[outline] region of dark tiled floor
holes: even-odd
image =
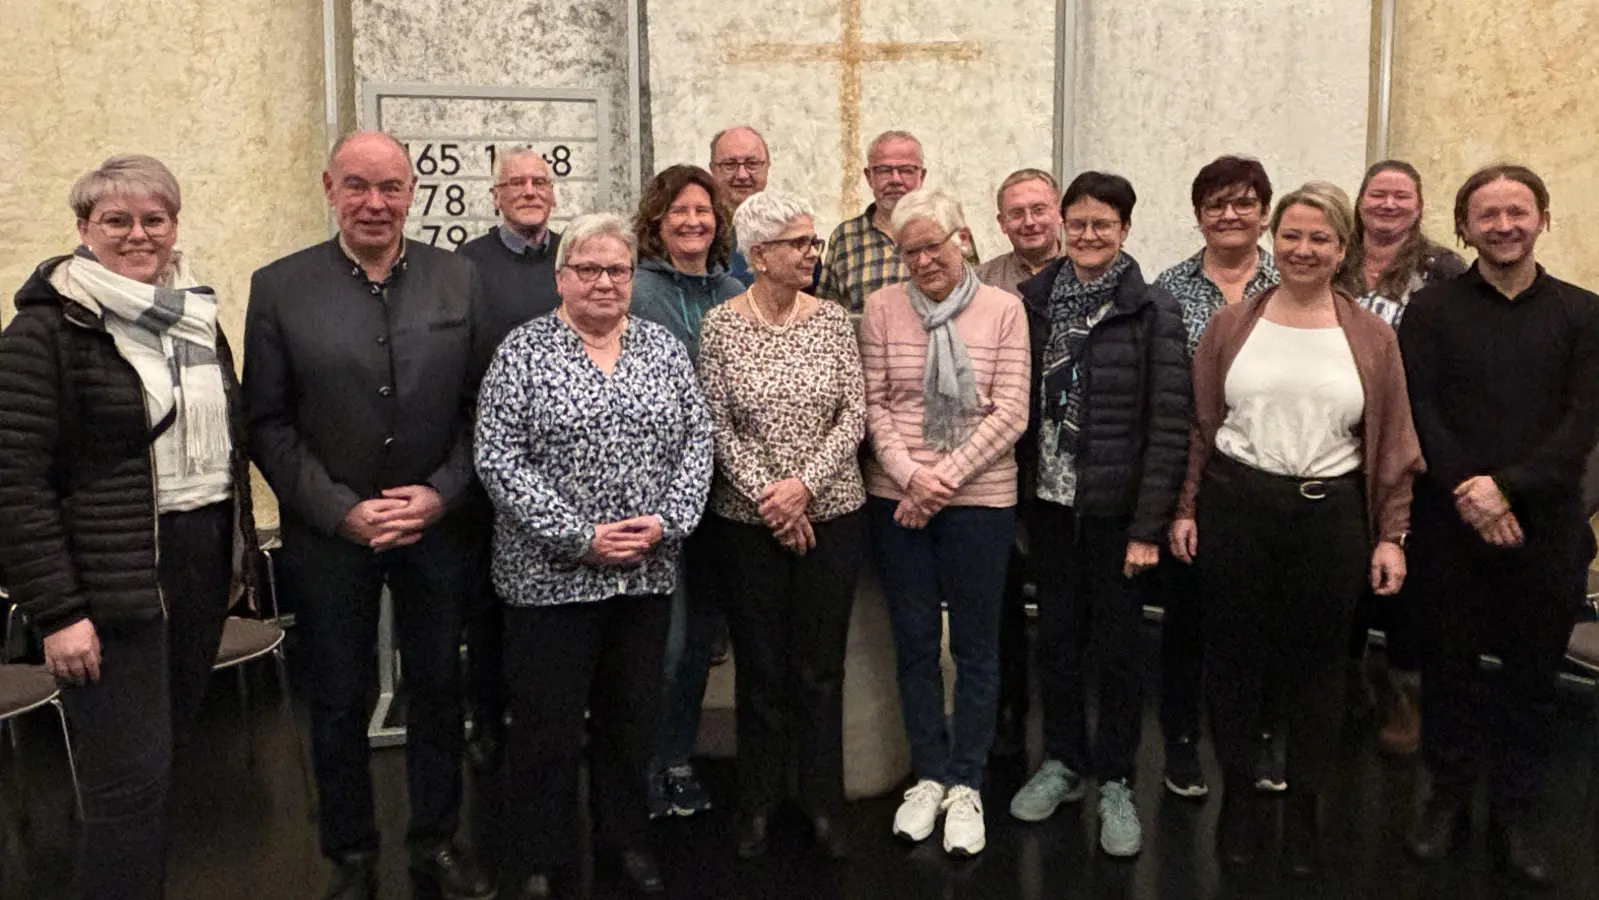
[[[1182,801],[1160,791],[1158,732],[1152,715],[1147,723],[1139,800],[1146,828],[1146,849],[1134,863],[1114,862],[1098,853],[1091,801],[1038,826],[1014,822],[1005,812],[1009,796],[1027,775],[1020,762],[993,766],[987,795],[990,848],[975,861],[946,860],[935,839],[908,849],[888,835],[896,796],[856,803],[848,813],[856,853],[845,864],[829,864],[810,851],[799,823],[780,826],[769,859],[741,864],[729,854],[731,823],[726,813],[656,825],[656,839],[672,898],[684,900],[800,900],[886,900],[938,898],[1126,898],[1132,900],[1196,900],[1200,898],[1447,898],[1465,900],[1523,896],[1493,876],[1479,836],[1472,848],[1435,869],[1421,869],[1405,860],[1397,841],[1423,779],[1414,762],[1379,760],[1355,730],[1346,735],[1341,792],[1327,815],[1331,876],[1313,885],[1278,878],[1267,865],[1251,883],[1219,879],[1211,849],[1217,802]],[[233,680],[220,679],[203,717],[197,748],[180,766],[182,818],[173,850],[171,900],[317,897],[325,878],[278,695],[264,669],[255,683],[257,765],[248,767]],[[69,783],[50,718],[36,715],[22,727],[23,786],[8,781],[0,802],[7,826],[0,830],[0,898],[66,898],[73,839]],[[1599,790],[1595,790],[1595,739],[1591,697],[1573,692],[1563,698],[1561,741],[1544,820],[1562,879],[1551,896],[1568,900],[1599,898]],[[373,756],[386,851],[381,866],[385,897],[429,897],[410,884],[403,865],[403,751],[385,750]],[[494,856],[495,785],[475,785],[468,817]],[[716,798],[731,799],[732,763],[707,759],[701,769]],[[32,822],[20,836],[14,818],[24,808]],[[708,728],[726,728],[726,716],[711,716]]]

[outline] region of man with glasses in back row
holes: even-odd
[[[552,312],[558,305],[554,263],[562,236],[548,226],[557,203],[551,170],[540,152],[527,145],[502,150],[495,158],[491,194],[502,221],[489,232],[464,244],[458,252],[474,262],[483,280],[484,346],[492,353],[512,331],[529,320]],[[506,695],[502,659],[504,607],[485,576],[481,587],[471,593],[465,613],[468,654],[467,701],[473,725],[466,755],[476,771],[487,773],[498,769],[503,752]],[[470,503],[487,536],[492,516],[485,497],[474,490]],[[486,563],[478,569],[486,575]]]
[[[710,172],[728,199],[730,211],[735,211],[748,197],[766,190],[770,171],[770,156],[765,139],[760,133],[747,126],[735,126],[716,133],[711,142]],[[733,248],[727,272],[747,287],[753,285],[755,276],[742,252]],[[822,269],[819,259],[811,283],[804,292],[814,293]]]
[[[866,297],[881,288],[909,280],[909,271],[899,255],[891,234],[890,219],[901,198],[923,186],[926,174],[921,143],[912,133],[897,130],[881,133],[869,144],[864,174],[875,199],[861,215],[838,224],[828,240],[815,295],[838,302],[851,312],[862,313]],[[966,261],[975,267],[979,261],[968,234],[964,235]]]

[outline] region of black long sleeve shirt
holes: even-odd
[[[1584,463],[1599,434],[1599,296],[1548,275],[1540,265],[1534,284],[1511,300],[1485,280],[1476,264],[1460,277],[1425,289],[1413,296],[1398,334],[1406,370],[1415,423],[1429,471],[1417,484],[1418,499],[1437,501],[1449,496],[1462,481],[1477,475],[1491,475],[1519,514],[1579,508]]]

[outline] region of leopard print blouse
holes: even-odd
[[[711,311],[704,320],[698,365],[700,381],[713,424],[716,463],[710,502],[711,511],[732,521],[761,525],[757,499],[768,484],[798,476],[813,493],[807,517],[821,522],[861,508],[866,498],[856,452],[865,432],[864,383],[855,328],[841,306],[821,302],[813,315],[786,328],[772,328],[754,323],[725,304]]]

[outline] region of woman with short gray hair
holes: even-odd
[[[845,650],[857,573],[864,555],[863,526],[859,511],[865,500],[856,454],[865,426],[862,373],[853,325],[841,307],[805,294],[820,247],[809,206],[794,197],[769,190],[749,196],[732,218],[737,240],[756,277],[751,289],[706,315],[699,361],[700,379],[714,425],[717,464],[704,536],[728,566],[725,608],[737,662],[736,682],[741,800],[735,852],[745,859],[765,853],[769,823],[784,795],[786,773],[793,767],[799,774],[798,801],[812,823],[818,845],[832,858],[847,852],[843,831],[842,698]]]
[[[197,283],[176,243],[181,190],[167,166],[148,156],[119,155],[78,179],[68,197],[82,242],[74,253],[44,261],[17,295],[17,313],[0,340],[0,560],[12,598],[44,637],[45,664],[57,679],[78,740],[83,814],[75,897],[158,898],[164,894],[173,754],[184,745],[214,664],[229,603],[252,585],[246,553],[256,550],[241,407],[231,354],[217,320],[216,293]]]
[[[965,223],[958,201],[941,191],[923,189],[904,196],[892,214],[893,237],[911,280],[881,289],[867,299],[860,338],[873,457],[866,462],[867,514],[895,638],[898,680],[916,783],[907,793],[894,821],[894,833],[911,840],[924,840],[945,816],[944,850],[954,856],[973,856],[987,844],[979,789],[994,731],[999,692],[999,621],[1017,497],[1016,443],[1028,421],[1029,349],[1026,315],[1018,297],[981,283],[963,257]],[[943,605],[948,609],[951,651],[958,669],[953,718],[947,718],[940,660]]]

